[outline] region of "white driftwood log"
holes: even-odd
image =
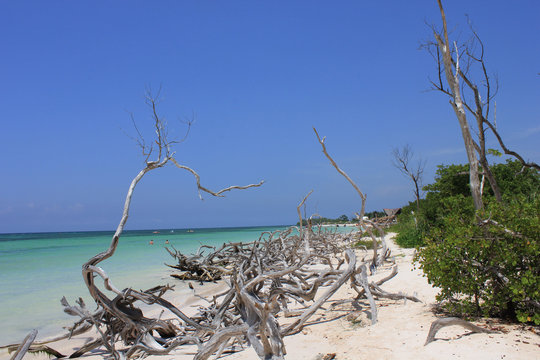
[[[435,336],[438,331],[442,328],[448,326],[455,326],[453,325],[461,326],[475,333],[496,333],[494,331],[477,326],[471,323],[461,319],[453,317],[447,318],[441,318],[436,320],[432,323],[427,337],[424,346],[428,345],[431,342],[435,340]]]
[[[37,335],[38,331],[34,329],[25,337],[23,341],[14,353],[10,359],[11,360],[21,360],[27,352],[34,341]]]

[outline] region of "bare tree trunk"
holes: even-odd
[[[480,157],[480,163],[483,169],[484,173],[488,180],[495,197],[498,202],[502,202],[502,198],[501,191],[488,163],[484,153],[484,155]]]
[[[478,135],[479,145],[477,150],[480,158],[479,159],[480,163],[493,191],[497,201],[502,202],[501,192],[497,182],[491,171],[486,155],[485,136],[485,131],[484,124],[486,121],[484,114],[483,105],[481,99],[480,93],[477,86],[471,82],[467,76],[461,71],[458,72],[467,85],[467,86],[473,90],[476,109],[474,115],[476,119],[478,130]],[[490,92],[490,87],[488,78],[485,72],[485,67],[483,64],[483,54],[481,60],[484,71],[486,85],[488,89],[487,98],[487,105],[486,118],[489,110]],[[483,47],[481,41],[480,43]]]
[[[415,195],[416,199],[417,211],[419,214],[420,210],[420,195],[419,186],[417,181],[414,181],[415,189]]]
[[[325,143],[325,136],[321,139],[316,129],[314,127],[313,129],[322,148],[323,153],[334,167],[353,187],[357,192],[362,200],[360,213],[356,214],[359,221],[359,227],[368,232],[373,241],[373,252],[372,269],[374,269],[382,264],[388,255],[388,251],[385,236],[385,231],[375,223],[368,220],[364,220],[365,208],[367,196],[361,191],[357,185],[337,164],[332,157],[328,154]],[[378,255],[377,250],[378,247],[377,240],[373,232],[372,226],[374,227],[379,231],[382,245],[382,250],[380,255]]]
[[[500,188],[490,169],[486,156],[486,131],[491,130],[497,139],[505,154],[513,156],[526,168],[532,167],[540,171],[540,166],[533,162],[527,162],[517,153],[507,148],[496,128],[496,114],[494,113],[494,124],[489,119],[491,101],[497,92],[498,82],[494,92],[484,59],[484,46],[479,36],[469,23],[473,37],[458,49],[454,42],[455,57],[448,38],[446,19],[441,0],[437,0],[443,21],[443,33],[432,27],[435,36],[436,42],[427,44],[426,48],[436,60],[438,69],[438,82],[431,82],[435,89],[444,93],[452,99],[451,103],[454,108],[461,125],[465,125],[466,118],[463,112],[467,111],[476,119],[478,144],[473,139],[472,144],[478,155],[478,160],[484,171],[485,176],[488,180],[497,202],[503,202]],[[472,64],[478,66],[482,79],[478,81],[473,81],[471,73]],[[470,162],[472,150],[466,133],[464,139],[471,169],[475,161]],[[467,88],[472,94],[472,101],[467,101],[465,92]],[[448,88],[443,85],[442,71],[445,72]],[[460,56],[463,56],[464,66],[460,67]],[[475,192],[473,182],[471,182],[473,197]],[[470,134],[469,130],[462,127],[462,131]],[[458,78],[463,81],[460,89]],[[479,87],[485,88],[482,95]]]
[[[461,94],[459,83],[459,50],[456,45],[456,70],[455,75],[452,71],[452,65],[451,50],[448,38],[447,24],[445,15],[441,0],[437,0],[439,5],[440,10],[443,23],[443,31],[444,41],[438,33],[434,32],[434,34],[443,57],[444,68],[446,77],[451,93],[453,101],[450,102],[454,110],[459,122],[470,167],[469,178],[471,191],[475,208],[478,210],[483,208],[483,203],[480,188],[480,184],[478,166],[479,162],[476,153],[473,139],[471,135]]]

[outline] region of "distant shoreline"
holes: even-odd
[[[295,225],[254,225],[252,226],[227,226],[219,227],[221,226],[209,227],[193,227],[179,228],[175,228],[133,229],[128,229],[123,231],[123,233],[144,232],[149,232],[150,234],[156,231],[166,233],[172,231],[170,230],[177,231],[198,230],[221,229],[235,229],[246,228],[250,229],[261,228],[269,228],[290,227]],[[105,234],[106,233],[114,234],[116,230],[115,229],[109,230],[76,230],[68,231],[70,230],[58,231],[41,231],[19,232],[0,232],[0,237],[4,235],[29,235],[52,234],[68,234],[97,233]]]

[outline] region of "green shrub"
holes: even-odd
[[[402,246],[415,246],[420,247],[416,258],[430,283],[442,289],[436,298],[443,302],[447,310],[459,316],[482,315],[508,318],[522,322],[532,322],[540,325],[540,172],[532,168],[523,169],[519,161],[507,160],[506,162],[492,165],[491,170],[498,183],[503,199],[502,203],[497,203],[490,185],[486,180],[483,193],[484,211],[475,212],[469,186],[469,165],[442,165],[438,167],[434,183],[423,188],[426,192],[425,198],[420,201],[419,208],[412,202],[403,208],[397,224],[391,230],[398,232],[396,242]],[[416,213],[418,226],[414,221],[412,211]]]
[[[373,240],[371,239],[359,239],[361,240],[357,240],[353,245],[353,247],[359,248],[363,248],[364,247],[367,249],[373,249]],[[381,243],[381,241],[377,241],[377,245],[378,247]]]
[[[397,223],[389,227],[388,232],[397,232],[396,243],[403,248],[412,248],[419,247],[424,245],[425,229],[425,222],[422,216],[413,213],[410,206],[404,208],[404,211],[399,215]],[[414,203],[414,208],[416,211],[416,203]]]
[[[445,301],[447,310],[460,314],[494,316],[516,319],[521,322],[533,322],[540,325],[540,197],[537,192],[529,196],[519,195],[512,198],[506,197],[503,205],[490,198],[485,198],[485,212],[475,214],[469,197],[462,195],[447,197],[440,201],[441,211],[445,216],[440,218],[440,226],[432,226],[426,240],[426,246],[417,253],[417,260],[427,277],[429,282],[442,289],[436,299]]]
[[[396,238],[396,243],[400,246],[404,248],[414,248],[419,247],[424,245],[423,232],[422,230],[418,228],[414,226],[401,227]]]
[[[367,231],[359,231],[355,233],[355,236],[359,239],[363,238],[364,237],[369,237],[372,235]],[[376,228],[371,228],[371,230],[374,236],[377,237],[381,237],[382,235],[381,231],[380,231]],[[382,229],[382,231],[386,234],[388,231],[386,229]]]

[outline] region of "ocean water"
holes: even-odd
[[[64,313],[60,301],[63,295],[72,305],[79,296],[85,300],[88,308],[93,310],[95,306],[82,279],[81,270],[82,264],[98,253],[107,249],[113,236],[112,232],[79,232],[12,234],[0,234],[0,344],[4,344],[21,341],[30,330],[38,328],[38,340],[63,332],[62,327],[71,325],[76,318]],[[124,232],[114,255],[100,264],[118,288],[146,289],[161,284],[176,284],[177,288],[183,286],[181,282],[170,277],[171,269],[163,264],[174,264],[174,260],[165,250],[166,240],[177,249],[187,253],[195,252],[201,244],[217,246],[227,242],[250,242],[258,239],[262,232],[276,230],[285,227],[246,227],[244,228],[217,228],[195,229],[189,233],[187,229],[161,230],[156,235],[152,230]],[[153,240],[154,244],[150,246],[149,241]]]

